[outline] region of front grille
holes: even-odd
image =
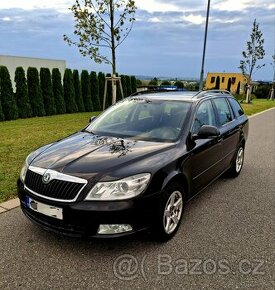
[[[28,170],[26,175],[25,182],[26,187],[40,195],[42,195],[49,198],[52,198],[60,200],[74,200],[81,189],[84,185],[83,183],[77,183],[54,179],[50,181],[51,182],[47,184],[43,183],[42,179],[42,175],[41,175],[30,170]]]

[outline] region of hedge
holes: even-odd
[[[64,75],[63,83],[64,89],[64,96],[66,111],[68,113],[73,113],[77,112],[78,109],[77,106],[75,99],[75,95],[74,88],[72,71],[70,69],[66,69]]]
[[[28,95],[27,82],[25,74],[23,67],[17,67],[15,73],[15,77],[14,79],[16,87],[15,98],[18,110],[19,119],[20,118],[27,118],[32,117],[32,111],[30,101]]]
[[[9,72],[6,66],[0,66],[0,78],[1,82],[0,91],[0,97],[2,106],[2,110],[4,115],[5,120],[13,120],[18,118],[18,111],[14,96],[13,91],[12,85]]]
[[[99,93],[99,83],[97,73],[94,71],[92,71],[90,75],[91,91],[91,95],[93,106],[94,111],[100,111]]]
[[[83,70],[81,73],[81,80],[82,96],[84,104],[85,110],[87,112],[92,112],[93,110],[93,106],[91,96],[91,91],[90,78],[89,74],[87,70]]]
[[[44,104],[41,92],[39,80],[39,76],[37,68],[31,67],[29,67],[27,71],[27,76],[28,94],[28,98],[29,98],[32,110],[33,116],[44,116],[45,114]]]
[[[64,98],[64,93],[62,83],[62,79],[61,74],[58,68],[54,68],[52,71],[52,83],[54,99],[55,99],[56,111],[57,114],[62,114],[66,113],[66,110]]]
[[[83,101],[81,89],[80,78],[78,70],[73,70],[73,78],[74,84],[75,98],[79,113],[80,112],[84,112],[85,110],[84,104]]]
[[[55,115],[56,113],[55,100],[54,101],[53,89],[52,85],[51,74],[49,68],[41,68],[40,71],[40,81],[42,97],[44,101],[44,106],[46,114],[47,115]]]

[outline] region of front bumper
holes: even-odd
[[[41,198],[27,191],[21,181],[18,180],[17,185],[17,189],[22,211],[30,220],[38,224],[47,230],[68,236],[77,237],[98,237],[102,238],[119,237],[132,234],[150,228],[154,223],[154,218],[158,209],[159,193],[148,196],[143,196],[133,199],[122,201],[94,201],[80,201],[69,203],[56,202]],[[49,205],[59,207],[63,209],[63,219],[59,220],[37,212],[26,206],[26,196],[28,196],[39,202]],[[130,224],[134,230],[118,234],[100,235],[97,232],[100,224]]]

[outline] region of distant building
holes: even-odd
[[[14,79],[15,73],[15,71],[17,67],[23,67],[26,73],[29,66],[30,67],[36,67],[39,71],[41,67],[49,68],[51,70],[54,68],[58,68],[60,71],[62,76],[63,76],[66,68],[66,61],[64,60],[42,59],[44,58],[35,58],[16,56],[12,56],[0,55],[0,66],[5,66],[8,68],[11,78],[14,89],[15,87]]]
[[[249,78],[249,76],[245,76],[241,73],[208,73],[207,76],[205,85],[206,89],[216,89],[227,90],[233,93],[241,94],[245,92],[247,81]]]

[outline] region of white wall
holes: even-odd
[[[16,68],[22,66],[24,69],[27,76],[27,71],[28,67],[36,67],[39,71],[41,67],[49,68],[52,71],[53,68],[57,68],[60,70],[62,77],[63,77],[66,67],[66,61],[64,60],[55,60],[49,59],[33,58],[25,57],[0,55],[0,66],[5,66],[8,68],[14,89],[15,89],[15,84],[14,80],[15,72]]]

